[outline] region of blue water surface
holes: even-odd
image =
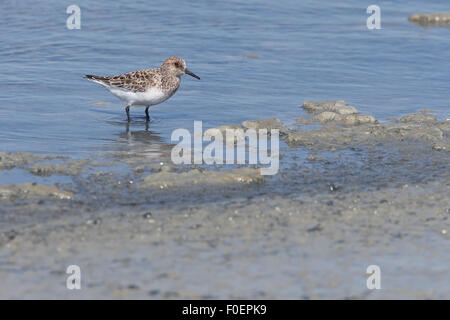
[[[205,127],[240,123],[244,120],[277,117],[289,124],[304,113],[299,107],[304,100],[344,99],[361,111],[381,119],[400,116],[426,108],[434,110],[440,119],[448,119],[450,106],[449,74],[450,66],[450,27],[423,28],[407,22],[410,14],[450,11],[448,3],[441,1],[380,1],[382,30],[368,30],[366,26],[366,9],[373,1],[290,0],[276,1],[172,1],[40,0],[2,0],[0,4],[1,17],[0,76],[0,151],[23,151],[65,154],[74,156],[95,157],[114,147],[126,130],[126,120],[123,103],[98,85],[82,79],[84,74],[109,75],[158,66],[167,56],[178,55],[185,59],[190,69],[201,77],[201,81],[185,76],[180,89],[170,100],[151,108],[151,129],[166,143],[170,143],[170,133],[177,128],[193,129],[193,120],[202,120]],[[81,7],[81,30],[69,30],[66,26],[66,8],[73,3]],[[132,130],[145,130],[143,108],[132,108]],[[96,101],[107,102],[108,106],[92,104]],[[244,55],[255,55],[260,58],[251,58]]]

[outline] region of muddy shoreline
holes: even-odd
[[[0,153],[0,175],[18,169],[30,179],[26,183],[0,184],[0,275],[3,281],[0,298],[120,298],[167,299],[196,298],[311,299],[450,298],[448,264],[450,222],[450,124],[425,111],[390,120],[360,114],[357,109],[343,101],[304,102],[303,107],[311,116],[296,118],[289,126],[276,119],[250,119],[232,128],[275,128],[280,130],[280,172],[274,176],[261,176],[257,167],[174,166],[170,160],[170,144],[158,148],[158,155],[148,159],[148,150],[155,141],[144,138],[130,149],[117,151],[100,161],[23,153]],[[72,263],[82,268],[82,290],[76,292],[65,289],[66,269]],[[367,291],[365,269],[372,264],[379,265],[383,273],[382,290]],[[38,179],[57,179],[62,177],[67,180],[49,185]],[[125,165],[127,170],[117,170]]]

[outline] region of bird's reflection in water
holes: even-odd
[[[120,158],[124,158],[136,160],[137,162],[149,159],[153,161],[157,159],[163,161],[170,157],[170,152],[173,146],[172,144],[167,144],[158,132],[149,129],[151,125],[147,122],[144,123],[140,122],[114,122],[113,125],[120,125],[125,129],[118,133],[119,138],[114,141],[118,142],[115,155]]]
[[[119,132],[119,137],[129,143],[138,142],[147,143],[145,144],[154,143],[163,143],[163,140],[159,133],[154,131],[149,130],[149,123],[147,122],[144,124],[139,123],[138,125],[140,129],[136,130],[130,129],[130,127],[135,125],[127,122],[125,125],[125,131],[120,133]]]

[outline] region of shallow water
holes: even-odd
[[[0,171],[0,185],[33,182],[53,186],[74,194],[73,201],[16,196],[0,201],[0,277],[3,281],[0,297],[131,298],[362,298],[449,298],[447,260],[450,204],[448,152],[435,150],[433,143],[449,143],[442,123],[412,125],[408,136],[422,139],[382,138],[344,145],[345,139],[335,139],[340,146],[287,145],[285,137],[280,142],[280,173],[260,183],[224,187],[198,183],[178,175],[176,188],[144,187],[145,178],[170,167],[171,132],[179,127],[193,131],[193,121],[202,120],[204,129],[256,119],[275,117],[298,130],[323,128],[317,124],[306,126],[293,120],[306,115],[300,107],[304,100],[344,99],[362,113],[375,116],[379,121],[431,108],[439,120],[450,118],[448,78],[450,50],[449,27],[423,28],[407,22],[411,13],[446,12],[449,7],[439,1],[379,1],[383,29],[371,31],[366,28],[366,9],[372,1],[284,1],[273,4],[248,1],[195,2],[175,1],[136,1],[132,3],[76,0],[82,11],[82,30],[66,30],[68,1],[1,1],[2,15],[0,57],[0,152],[24,151],[68,156],[45,159],[42,163],[66,163],[68,169],[76,169],[75,158],[92,159],[75,175],[52,171],[49,175],[36,173],[34,155],[18,156],[13,166]],[[123,103],[98,85],[83,79],[83,74],[116,74],[157,66],[170,55],[181,55],[201,80],[185,76],[180,89],[170,100],[151,108],[151,124],[145,125],[144,108],[131,108],[132,122],[127,124]],[[87,289],[77,296],[63,286],[66,266],[75,262],[82,265]],[[364,268],[373,263],[380,264],[384,272],[383,292],[366,291]],[[208,169],[225,170],[230,166],[204,166]],[[188,166],[174,169],[175,173],[193,168]],[[364,136],[366,132],[355,130],[353,135]],[[328,144],[334,136],[322,135]],[[438,133],[446,138],[433,141]]]
[[[419,12],[445,12],[448,8],[443,2],[399,1],[395,3],[380,0],[382,29],[370,31],[366,27],[368,1],[346,1],[344,5],[331,1],[283,1],[277,4],[234,1],[208,2],[192,4],[182,1],[151,1],[137,1],[119,4],[108,1],[76,1],[82,10],[81,30],[68,30],[65,24],[67,3],[58,1],[6,1],[0,4],[3,20],[1,27],[0,67],[2,71],[0,90],[0,150],[5,151],[26,151],[96,158],[117,147],[117,142],[126,139],[125,113],[122,102],[101,87],[82,78],[84,74],[117,74],[143,68],[156,67],[169,55],[178,55],[185,58],[191,70],[200,75],[202,80],[185,77],[178,93],[167,102],[151,108],[153,143],[168,143],[174,128],[192,128],[194,120],[203,120],[204,127],[240,123],[244,120],[267,117],[277,117],[288,123],[303,112],[298,108],[303,100],[344,99],[364,113],[371,114],[380,119],[399,116],[425,108],[436,110],[439,119],[448,118],[450,94],[447,71],[450,65],[449,27],[423,28],[407,22],[408,15]],[[145,132],[143,108],[132,108],[132,131]],[[107,102],[108,106],[94,105],[95,101]],[[259,59],[247,58],[245,54],[256,54]]]

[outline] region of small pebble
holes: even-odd
[[[151,212],[147,212],[143,214],[142,217],[146,219],[150,219],[152,217],[152,213]]]

